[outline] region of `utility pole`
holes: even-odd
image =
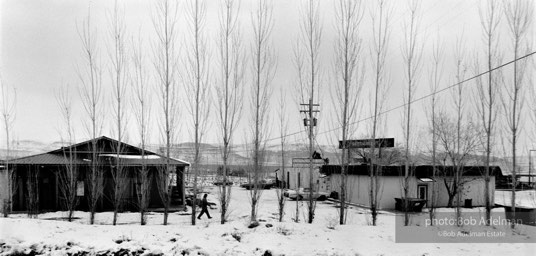
[[[299,104],[302,106],[308,106],[308,110],[300,110],[300,112],[305,113],[306,118],[304,118],[304,126],[309,127],[309,185],[310,189],[309,190],[309,223],[312,223],[314,216],[313,193],[314,182],[313,179],[313,151],[314,133],[313,129],[317,124],[317,120],[314,116],[314,112],[315,113],[321,112],[319,110],[315,110],[314,107],[319,107],[319,104],[313,104],[313,97],[311,97],[308,104]]]

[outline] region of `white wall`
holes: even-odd
[[[474,176],[469,177],[462,177],[465,179],[463,191],[460,195],[460,206],[464,206],[465,199],[472,199],[472,206],[485,206],[485,181],[482,177]],[[448,193],[443,178],[436,178],[437,182],[438,189],[437,206],[447,206],[448,202]],[[490,199],[493,206],[494,203],[495,177],[491,176],[490,179]],[[430,199],[432,191],[432,186],[430,184],[428,187],[428,193]],[[456,195],[453,201],[453,206],[457,206]]]
[[[395,209],[395,198],[403,197],[403,191],[402,187],[403,181],[403,177],[393,176],[382,176],[378,193],[378,208],[383,209]],[[348,175],[347,188],[348,201],[359,205],[370,206],[369,190],[370,186],[370,180],[369,176],[357,175]],[[465,185],[461,197],[460,205],[463,206],[465,199],[472,199],[472,206],[485,206],[484,192],[485,186],[484,180],[480,177],[465,177],[469,180]],[[438,190],[438,194],[436,206],[443,207],[447,206],[448,200],[448,194],[442,178],[436,178],[435,184]],[[409,197],[417,197],[417,187],[421,184],[426,184],[428,189],[428,197],[429,201],[426,207],[429,206],[434,182],[422,182],[413,177],[410,179],[409,190]],[[337,174],[333,174],[325,179],[328,189],[322,189],[326,192],[336,191],[340,193],[340,189],[341,175]],[[494,189],[495,179],[491,176],[490,185],[490,198],[494,203]],[[456,206],[456,200],[453,205]]]
[[[309,168],[286,168],[285,171],[289,173],[289,181],[285,173],[285,180],[289,185],[289,189],[295,189],[299,187],[306,188],[310,188],[310,183],[309,179],[310,175],[310,171]],[[315,167],[313,171],[313,181],[315,189],[319,189],[325,191],[326,187],[325,179],[319,172],[319,168]]]
[[[401,184],[403,183],[403,177],[393,176],[382,176],[378,193],[378,208],[383,209],[395,209],[395,198],[404,196]],[[370,205],[370,196],[369,192],[370,184],[370,177],[362,175],[348,175],[347,186],[347,193],[348,201],[359,205],[368,206]],[[328,178],[326,182],[331,184],[332,191],[336,191],[340,194],[341,175],[335,174]],[[409,197],[416,197],[416,184],[415,180],[410,180]]]

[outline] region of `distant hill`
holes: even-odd
[[[60,148],[66,144],[59,141],[51,143],[45,143],[33,140],[20,140],[12,145],[11,154],[11,158],[17,158],[46,152]],[[209,166],[217,166],[222,164],[220,145],[215,144],[201,143],[201,164]],[[251,164],[249,159],[250,149],[247,145],[243,144],[233,145],[229,159],[229,165],[246,166]],[[293,143],[285,146],[285,158],[286,166],[291,166],[292,158],[305,158],[309,156],[308,144]],[[171,153],[173,157],[189,162],[193,162],[194,152],[194,142],[186,142],[173,145]],[[266,146],[265,159],[265,166],[282,166],[280,145],[275,144]],[[317,145],[315,150],[322,154],[322,158],[329,158],[331,164],[336,164],[339,162],[340,152],[335,146]],[[511,163],[511,159],[507,157],[492,157],[492,165],[498,165],[502,167],[503,173],[508,174],[512,171],[508,168]],[[528,156],[520,156],[517,163],[520,169],[517,173],[524,174],[528,174],[528,169],[529,165]],[[419,164],[428,164],[432,161],[429,153],[421,153],[414,157]],[[147,149],[155,152],[162,153],[166,150],[161,144],[150,144]],[[484,157],[475,155],[471,157],[470,165],[480,165],[484,163]],[[8,151],[4,148],[0,148],[0,159],[5,159]],[[359,156],[354,156],[356,160],[360,161]],[[536,165],[536,158],[533,164]],[[133,146],[140,146],[135,144]]]
[[[63,143],[59,142],[48,143],[44,143],[39,141],[31,140],[20,140],[12,144],[10,152],[11,158],[17,158],[37,154],[47,152],[62,147]],[[4,159],[7,154],[7,148],[0,148],[0,159]]]
[[[219,145],[209,144],[201,144],[201,165],[222,165],[221,152],[221,148]],[[251,154],[250,148],[244,144],[239,144],[232,147],[229,159],[229,164],[245,166],[251,164],[249,155]],[[172,148],[171,153],[172,157],[181,159],[189,162],[193,162],[194,154],[194,143],[188,142],[174,145]],[[290,166],[292,162],[292,158],[304,158],[309,156],[308,145],[302,144],[292,144],[285,147],[285,157],[286,165]],[[279,145],[271,145],[266,147],[265,156],[265,161],[264,165],[269,166],[280,166],[282,162],[281,159],[281,151]],[[166,148],[161,145],[151,145],[151,150],[160,153],[164,153]],[[322,151],[324,153],[323,157],[334,158],[336,152]]]

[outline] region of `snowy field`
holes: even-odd
[[[218,209],[211,210],[212,219],[208,220],[205,215],[196,226],[190,226],[190,215],[186,213],[171,213],[169,226],[162,226],[162,213],[150,213],[147,226],[140,226],[138,222],[139,217],[138,213],[122,213],[119,218],[119,225],[112,227],[112,213],[98,213],[96,219],[97,225],[88,225],[88,213],[76,212],[77,219],[72,223],[61,220],[65,216],[64,212],[47,213],[39,215],[38,219],[29,219],[24,215],[13,215],[9,218],[0,218],[0,255],[153,255],[534,255],[536,244],[532,243],[395,243],[395,213],[381,212],[378,226],[369,226],[369,216],[365,210],[355,207],[349,209],[348,225],[340,226],[336,225],[338,218],[334,203],[328,201],[318,202],[316,216],[313,224],[304,223],[307,204],[299,201],[300,215],[300,223],[293,223],[296,201],[288,201],[286,207],[286,215],[283,223],[277,222],[277,203],[275,190],[264,190],[259,211],[260,226],[248,229],[250,208],[248,201],[248,191],[234,186],[232,196],[230,222],[221,226]],[[211,187],[208,201],[217,202],[217,189]],[[530,234],[534,234],[534,227],[528,227]],[[526,227],[522,235],[527,236]]]

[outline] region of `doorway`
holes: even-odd
[[[428,186],[426,185],[418,185],[417,188],[417,195],[419,199],[422,199],[427,200],[428,198],[427,194],[428,190]]]

